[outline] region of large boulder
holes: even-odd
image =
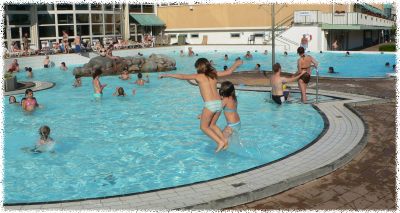
[[[166,55],[160,54],[151,54],[148,59],[142,56],[138,56],[118,57],[118,59],[114,60],[104,56],[98,56],[93,58],[87,63],[82,66],[84,67],[78,67],[74,68],[73,74],[83,76],[91,76],[96,68],[103,68],[103,75],[119,75],[125,67],[130,72],[154,72],[176,70],[176,62],[173,58]]]

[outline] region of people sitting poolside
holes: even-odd
[[[12,63],[10,64],[8,68],[8,72],[19,72],[19,65],[17,59],[13,59]]]
[[[40,106],[37,101],[35,97],[33,97],[33,91],[31,89],[27,89],[25,92],[25,96],[21,101],[21,103],[23,110],[28,111],[33,111],[35,108]]]
[[[251,51],[247,51],[244,57],[244,58],[248,59],[252,59],[253,57],[251,53],[249,52]]]

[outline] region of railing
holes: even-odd
[[[322,23],[329,24],[352,25],[360,25],[377,26],[390,27],[394,25],[394,21],[386,19],[360,13],[355,12],[345,13],[323,13],[320,11],[295,11],[294,16],[294,24],[311,24]]]

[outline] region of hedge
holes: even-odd
[[[379,47],[379,51],[383,51],[394,52],[396,51],[396,45],[394,44],[385,44],[387,45],[383,45]]]

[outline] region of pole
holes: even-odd
[[[318,104],[319,93],[318,89],[319,89],[318,85],[319,81],[319,72],[317,68],[316,70],[316,104]]]
[[[271,23],[272,39],[272,67],[275,63],[275,4],[272,4],[271,9],[271,17],[272,23]]]

